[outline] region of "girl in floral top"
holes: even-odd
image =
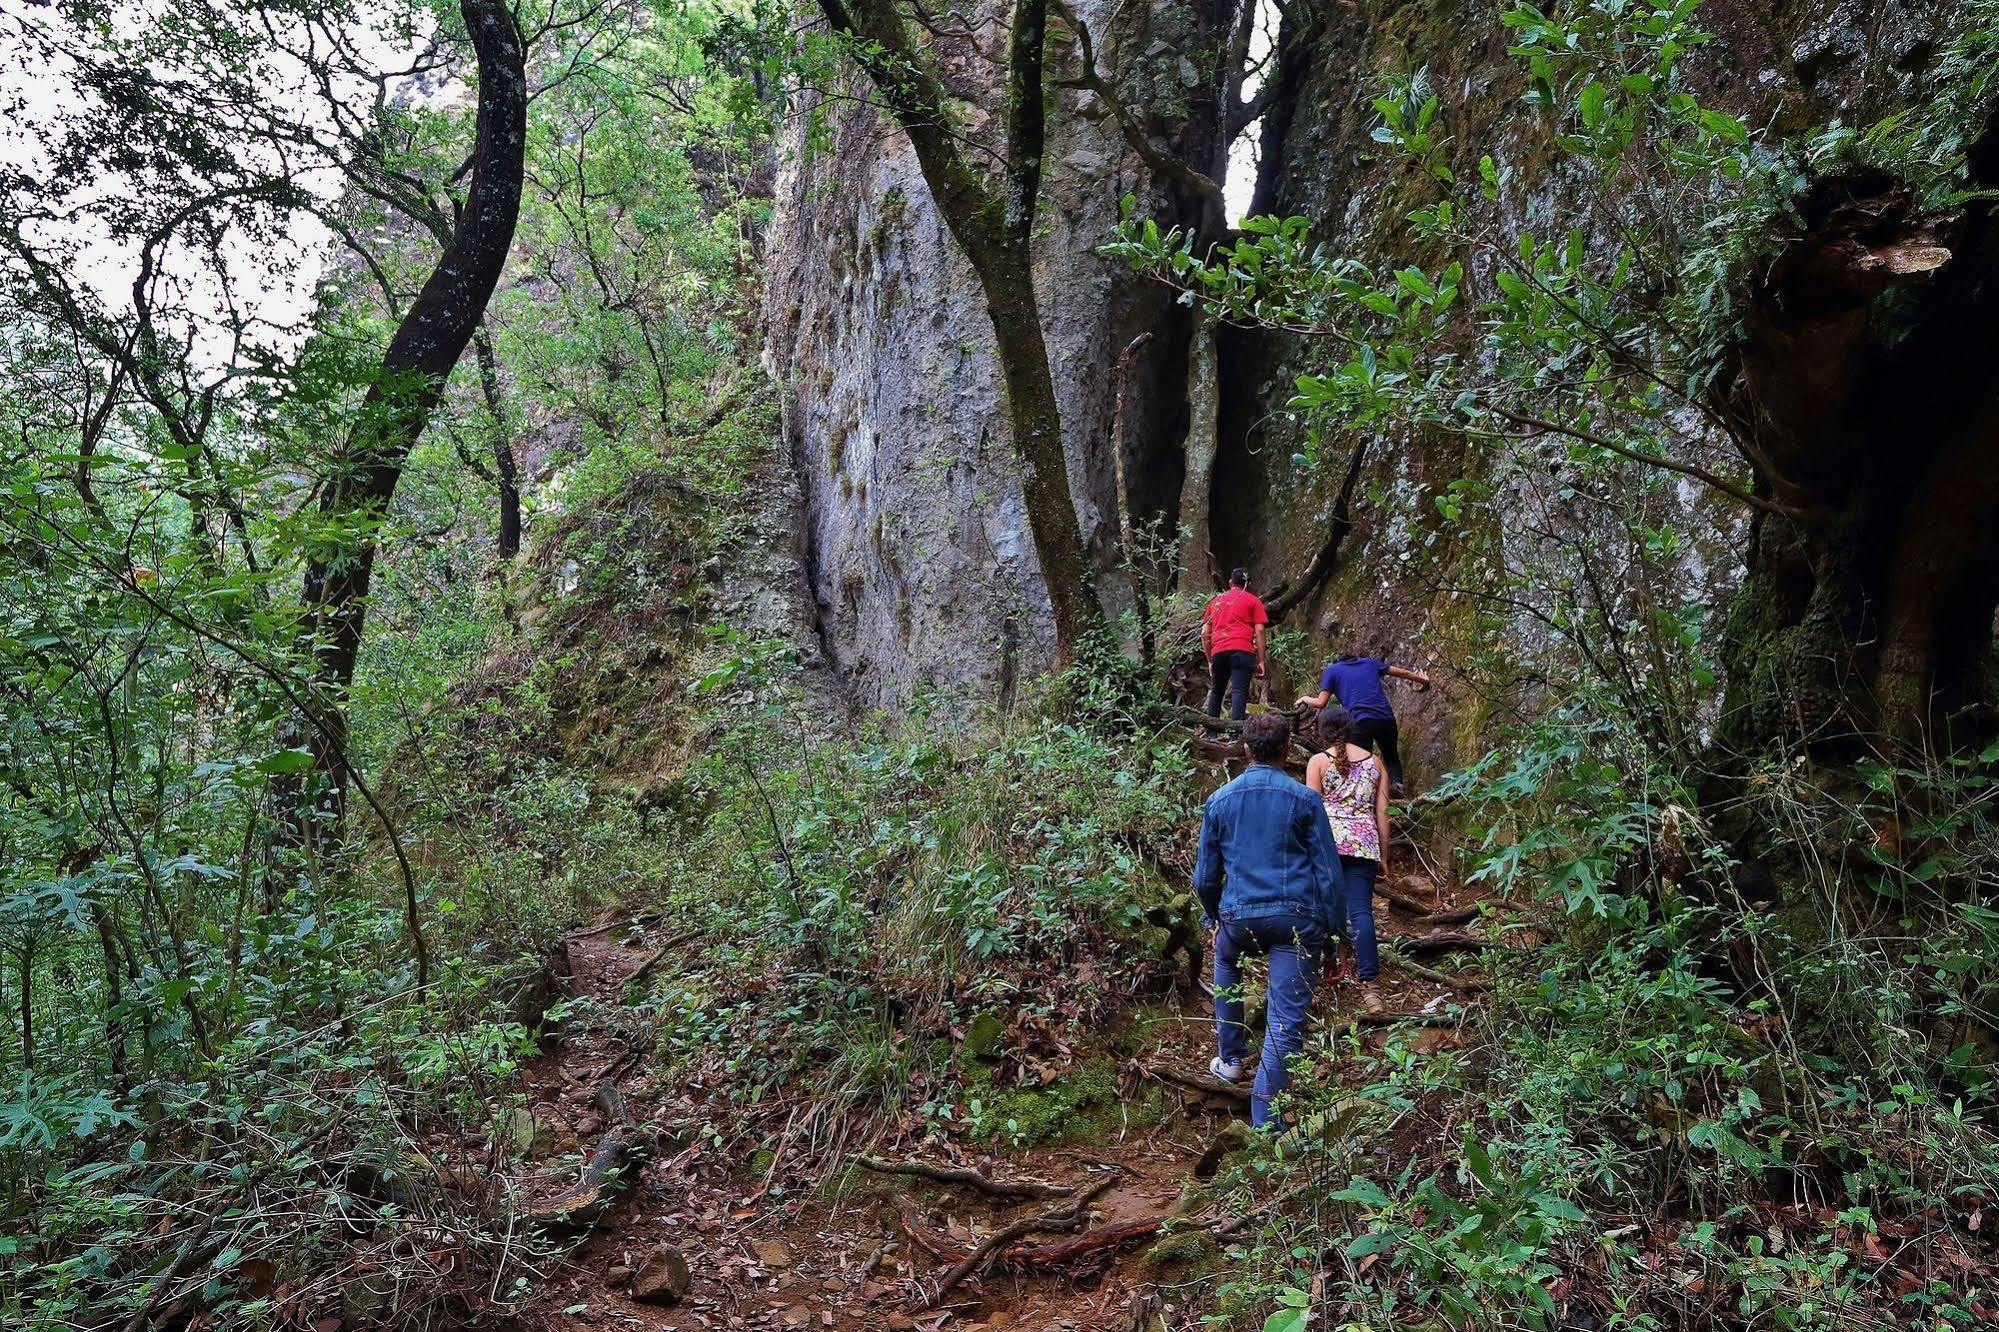
[[[1379,966],[1373,895],[1375,882],[1385,869],[1390,836],[1388,776],[1372,752],[1354,742],[1355,720],[1345,707],[1333,706],[1320,710],[1317,719],[1318,738],[1325,750],[1309,760],[1306,783],[1321,796],[1343,869],[1344,934],[1354,949],[1358,977],[1364,986],[1364,1003],[1371,1009],[1381,1005],[1372,988]]]

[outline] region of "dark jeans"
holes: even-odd
[[[1381,867],[1376,860],[1341,855],[1344,917],[1342,932],[1354,951],[1358,978],[1363,982],[1370,982],[1378,976],[1379,959],[1373,899],[1373,892]]]
[[[1404,774],[1398,748],[1397,722],[1392,718],[1356,718],[1353,728],[1353,741],[1364,748],[1378,750],[1388,774],[1392,792],[1399,794],[1403,786]]]
[[[1283,915],[1221,923],[1215,931],[1213,975],[1218,1043],[1223,1061],[1240,1061],[1245,1057],[1248,1042],[1240,988],[1242,959],[1263,954],[1269,957],[1269,977],[1266,992],[1266,1031],[1251,1097],[1251,1126],[1262,1129],[1270,1120],[1270,1101],[1286,1089],[1289,1082],[1288,1059],[1301,1048],[1315,982],[1321,968],[1325,938],[1320,924],[1302,917]]]
[[[1232,650],[1215,653],[1211,658],[1211,688],[1205,708],[1208,717],[1220,717],[1224,688],[1229,690],[1233,719],[1239,721],[1246,717],[1247,699],[1250,681],[1256,669],[1257,657],[1253,651]]]

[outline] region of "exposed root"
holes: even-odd
[[[1168,1064],[1147,1064],[1141,1066],[1141,1071],[1148,1077],[1187,1089],[1224,1098],[1246,1104],[1251,1097],[1248,1087],[1226,1081],[1207,1074],[1191,1072]]]
[[[1028,1198],[1043,1199],[1068,1196],[1074,1193],[1074,1188],[1031,1180],[1011,1180],[995,1179],[972,1167],[947,1165],[914,1160],[895,1162],[867,1156],[855,1156],[852,1163],[874,1173],[918,1177],[944,1183],[964,1185],[992,1197],[1021,1199]]]
[[[1482,993],[1492,989],[1492,981],[1484,977],[1452,974],[1428,967],[1407,957],[1392,947],[1385,946],[1380,950],[1383,964],[1393,966],[1409,975],[1465,993]]]
[[[697,937],[702,932],[698,929],[689,929],[670,937],[645,959],[639,965],[625,980],[625,984],[630,985],[644,979],[669,953]]]
[[[658,912],[642,912],[635,914],[620,914],[607,921],[572,931],[562,937],[567,941],[574,941],[594,937],[624,927],[638,927],[657,918]]]
[[[1352,1015],[1352,1021],[1362,1026],[1372,1027],[1413,1026],[1433,1028],[1456,1028],[1462,1025],[1462,1016],[1454,1012],[1405,1012],[1385,1011],[1381,1012],[1361,1012]]]
[[[633,1118],[623,1097],[613,1082],[606,1078],[598,1084],[593,1098],[612,1126],[583,1167],[578,1183],[555,1196],[529,1205],[527,1215],[533,1222],[584,1232],[592,1230],[618,1201],[630,1170],[649,1157],[653,1142]]]
[[[913,1247],[922,1251],[934,1262],[948,1261],[956,1251],[948,1240],[924,1222],[920,1211],[910,1199],[899,1199],[898,1218],[904,1232]]]
[[[1171,1217],[1163,1214],[1155,1217],[1125,1221],[1097,1227],[1067,1240],[1022,1250],[1007,1256],[1003,1262],[1009,1269],[1024,1271],[1048,1271],[1094,1254],[1114,1251],[1128,1244],[1152,1238]]]
[[[923,1309],[935,1308],[949,1292],[986,1265],[1005,1247],[1024,1236],[1038,1232],[1072,1230],[1081,1224],[1090,1204],[1116,1181],[1113,1177],[1106,1177],[1066,1205],[1066,1210],[1058,1209],[1039,1216],[1020,1218],[1003,1227],[978,1245],[948,1272],[933,1293],[912,1307]]]
[[[1400,937],[1395,940],[1398,948],[1419,956],[1460,949],[1479,950],[1496,946],[1495,941],[1481,934],[1462,931],[1437,930],[1425,935]]]

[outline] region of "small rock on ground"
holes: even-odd
[[[633,1280],[632,1298],[640,1302],[661,1305],[673,1305],[685,1298],[691,1288],[691,1273],[687,1260],[679,1250],[670,1246],[662,1246],[644,1265]]]

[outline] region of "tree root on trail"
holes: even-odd
[[[1249,1087],[1228,1082],[1208,1074],[1192,1072],[1167,1064],[1141,1064],[1141,1071],[1148,1077],[1186,1089],[1221,1097],[1240,1103],[1247,1103],[1251,1097]]]
[[[1377,882],[1374,888],[1375,895],[1385,900],[1398,910],[1410,914],[1412,924],[1433,927],[1466,924],[1478,918],[1481,909],[1477,906],[1443,908]]]
[[[1171,1219],[1169,1213],[1154,1217],[1108,1224],[1084,1232],[1070,1239],[1018,1251],[1003,1258],[1001,1263],[1012,1271],[1046,1271],[1094,1254],[1112,1251],[1134,1242],[1151,1238]]]
[[[1497,946],[1496,941],[1484,935],[1465,931],[1435,930],[1425,935],[1396,937],[1396,947],[1418,956],[1459,949],[1478,950]]]
[[[1082,1224],[1090,1204],[1114,1184],[1115,1176],[1100,1181],[1060,1208],[1038,1216],[1020,1218],[1007,1224],[983,1241],[953,1267],[928,1296],[914,1304],[912,1309],[934,1309],[948,1293],[984,1267],[1006,1246],[1023,1237],[1036,1232],[1073,1230]]]
[[[531,1222],[583,1232],[591,1231],[618,1200],[631,1168],[643,1163],[651,1155],[652,1139],[636,1122],[616,1085],[607,1078],[597,1085],[593,1099],[612,1126],[583,1167],[577,1184],[552,1197],[529,1204],[526,1213]]]
[[[898,1218],[905,1234],[913,1247],[921,1250],[937,1263],[950,1260],[956,1252],[947,1239],[924,1222],[920,1211],[912,1200],[905,1197],[898,1200]]]
[[[1418,917],[1428,916],[1436,911],[1435,904],[1409,895],[1389,886],[1378,878],[1373,889],[1374,895],[1388,902],[1397,909]]]
[[[1359,1025],[1369,1027],[1386,1027],[1404,1025],[1434,1028],[1455,1028],[1462,1025],[1462,1016],[1456,1012],[1384,1011],[1380,1012],[1361,1012],[1351,1015],[1351,1020]]]
[[[698,928],[683,931],[669,938],[647,957],[624,979],[623,984],[629,985],[644,979],[667,954],[697,937],[701,932]]]
[[[1465,924],[1477,919],[1480,913],[1480,908],[1476,906],[1433,910],[1416,917],[1411,924],[1428,926],[1440,926]]]
[[[852,1164],[875,1173],[919,1177],[943,1183],[964,1185],[992,1197],[1043,1199],[1068,1196],[1076,1192],[1072,1187],[1027,1180],[1006,1180],[993,1178],[974,1168],[913,1160],[894,1162],[867,1156],[855,1156]]]
[[[1379,951],[1383,964],[1393,966],[1409,975],[1465,993],[1481,993],[1491,990],[1493,982],[1485,977],[1453,974],[1425,966],[1405,956],[1393,947],[1385,946]]]
[[[636,914],[618,915],[607,921],[572,931],[563,936],[565,942],[585,939],[623,927],[638,927],[658,918],[659,912],[641,912]]]

